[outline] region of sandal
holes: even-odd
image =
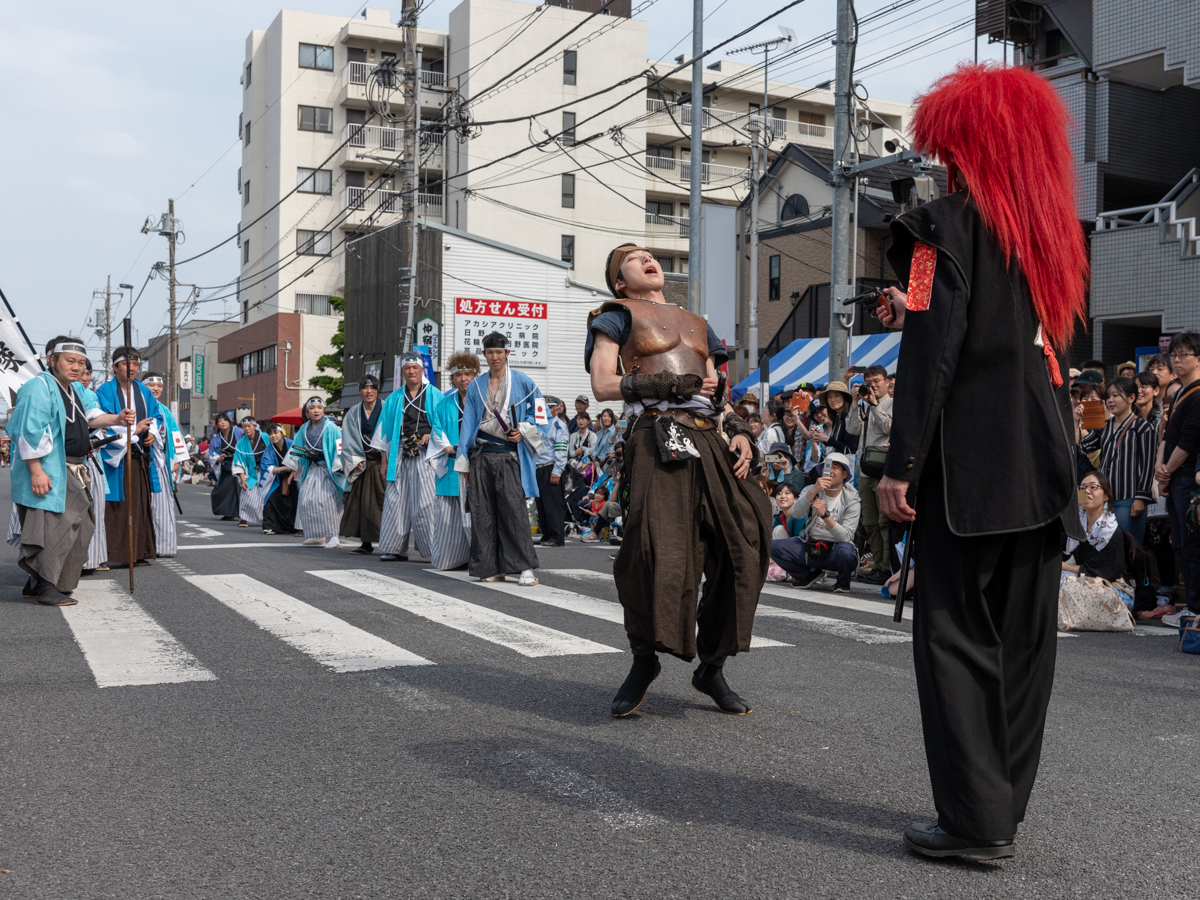
[[[1160,619],[1165,616],[1174,614],[1176,610],[1175,606],[1171,604],[1163,604],[1157,606],[1152,610],[1138,612],[1139,618],[1144,619]]]

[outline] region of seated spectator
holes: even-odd
[[[861,511],[858,492],[847,483],[851,475],[850,461],[841,453],[831,453],[826,459],[831,462],[830,475],[818,478],[816,484],[801,493],[791,509],[791,518],[808,517],[801,536],[772,541],[771,558],[780,566],[802,587],[807,587],[819,578],[823,570],[834,570],[837,576],[834,592],[849,593],[850,579],[858,564],[857,552],[853,542]]]
[[[588,509],[592,516],[591,523],[591,529],[582,536],[582,542],[590,543],[605,541],[611,542],[611,530],[614,520],[620,516],[619,505],[611,500],[608,488],[604,486],[598,486],[593,493]]]
[[[1087,533],[1087,539],[1083,543],[1068,537],[1066,544],[1066,560],[1062,564],[1063,573],[1081,574],[1111,581],[1119,579],[1124,573],[1126,565],[1124,534],[1112,510],[1112,489],[1108,478],[1103,473],[1094,471],[1084,476],[1080,483],[1081,501],[1079,513],[1081,524]]]
[[[786,483],[791,483],[798,494],[804,483],[804,474],[799,468],[787,444],[783,442],[777,442],[769,446],[764,459],[765,464],[763,471],[771,483],[773,491],[775,484]]]
[[[773,494],[773,498],[778,510],[772,532],[772,538],[776,540],[798,537],[802,534],[807,518],[791,518],[791,512],[797,498],[798,491],[792,484],[784,482],[775,485]]]

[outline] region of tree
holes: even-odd
[[[329,299],[330,307],[343,314],[342,320],[338,323],[336,333],[331,337],[332,352],[320,356],[317,361],[317,368],[322,372],[332,371],[337,374],[329,375],[323,374],[309,379],[310,386],[323,390],[329,395],[326,400],[327,404],[334,402],[340,395],[344,384],[344,361],[345,325],[344,318],[345,298],[332,296]]]

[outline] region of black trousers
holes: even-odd
[[[539,495],[536,502],[540,532],[547,543],[563,543],[565,538],[564,531],[567,510],[561,477],[558,484],[552,484],[550,480],[553,470],[553,464],[537,467],[536,473]]]
[[[923,474],[918,497],[915,553],[917,557],[917,598],[914,616],[914,660],[928,766],[939,824],[950,834],[968,839],[1001,840],[1012,838],[1024,816],[1040,760],[1046,712],[1052,690],[1056,652],[1057,604],[1061,563],[1061,526],[1058,520],[1031,531],[975,537],[956,537],[947,525],[942,465],[933,459]]]
[[[539,563],[533,545],[517,453],[491,453],[472,448],[469,455],[470,469],[468,499],[472,530],[468,570],[472,577],[480,578],[517,573],[538,567]]]

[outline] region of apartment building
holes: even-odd
[[[420,103],[418,215],[425,220],[567,262],[571,279],[603,285],[603,262],[611,247],[625,239],[649,246],[672,273],[686,273],[690,209],[690,69],[673,70],[688,60],[648,62],[646,22],[631,18],[628,0],[589,21],[588,0],[555,0],[542,6],[511,0],[464,0],[451,12],[447,32],[420,28],[421,84],[419,100],[394,90],[388,99],[397,117]],[[370,73],[385,58],[403,55],[402,32],[387,11],[368,8],[355,18],[282,10],[268,28],[250,33],[241,77],[243,162],[238,181],[241,208],[239,304],[242,328],[222,342],[243,356],[278,345],[286,316],[302,316],[303,336],[293,340],[292,373],[259,417],[299,404],[339,322],[328,298],[344,293],[346,238],[390,227],[401,219],[401,188],[394,173],[404,145],[402,128],[372,116],[368,96]],[[750,154],[747,124],[753,116],[766,123],[771,161],[790,143],[832,148],[832,92],[772,80],[764,118],[762,70],[717,58],[704,70],[704,162],[699,173],[706,205],[735,208],[748,191]],[[907,126],[908,105],[873,99],[879,119],[875,143]],[[221,397],[259,393],[234,383]],[[732,227],[733,217],[712,215],[713,227]],[[733,296],[712,297],[705,304],[734,306]],[[733,240],[724,245],[728,268],[735,266]],[[448,104],[455,113],[453,130],[442,113]],[[275,326],[256,324],[275,316]]]
[[[1136,358],[1137,349],[1157,346],[1159,335],[1200,328],[1200,150],[1200,5],[1169,0],[1049,0],[1033,3],[986,3],[977,14],[977,32],[1014,44],[1012,59],[1027,64],[1051,81],[1075,118],[1071,138],[1080,185],[1079,217],[1089,233],[1091,262],[1090,327],[1077,333],[1072,352],[1073,361],[1094,357],[1113,363]]]
[[[180,362],[190,365],[192,372],[191,388],[180,387],[177,421],[185,433],[191,433],[198,438],[209,433],[209,423],[219,411],[235,412],[238,404],[223,406],[219,396],[219,385],[224,382],[228,383],[237,377],[238,371],[234,364],[219,362],[218,345],[222,337],[238,330],[239,324],[221,319],[190,319],[178,327],[178,354]],[[147,347],[142,348],[144,370],[166,372],[168,365],[168,335],[164,333],[151,339]]]

